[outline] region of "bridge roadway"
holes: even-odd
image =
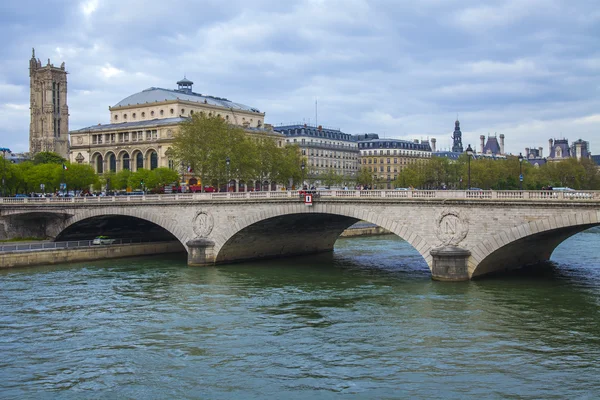
[[[406,240],[421,254],[429,266],[434,279],[458,281],[548,260],[556,247],[567,238],[581,231],[600,224],[600,191],[559,192],[547,191],[438,191],[422,190],[350,191],[320,191],[312,206],[305,205],[298,191],[231,193],[206,193],[134,196],[55,198],[0,198],[0,239],[19,237],[42,237],[54,240],[80,240],[107,233],[120,237],[140,233],[158,240],[178,239],[188,252],[188,264],[192,266],[210,265],[254,259],[290,256],[331,251],[340,233],[357,221],[363,220],[379,225]]]

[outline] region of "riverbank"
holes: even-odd
[[[44,265],[58,264],[106,259],[110,259],[171,253],[185,252],[185,248],[177,241],[169,242],[143,243],[90,247],[70,249],[63,249],[36,251],[0,253],[0,268],[22,267]]]
[[[382,235],[391,234],[391,232],[377,225],[371,223],[360,221],[347,229],[339,236],[344,238],[353,237],[371,236],[378,235]]]

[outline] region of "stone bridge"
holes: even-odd
[[[281,257],[331,251],[340,233],[360,219],[381,226],[410,243],[422,256],[430,267],[434,280],[466,280],[494,272],[508,270],[547,260],[562,241],[579,232],[600,224],[600,192],[559,193],[544,191],[535,192],[519,191],[327,191],[320,194],[309,207],[298,192],[206,193],[167,195],[78,198],[0,198],[0,239],[14,237],[46,237],[57,241],[93,237],[100,234],[153,236],[159,240],[176,238],[188,252],[188,264],[194,266],[209,265],[255,259]]]

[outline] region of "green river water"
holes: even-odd
[[[405,242],[393,236],[339,239],[334,254],[206,268],[187,268],[185,256],[136,258],[0,271],[0,398],[187,399],[327,399],[332,398],[407,399],[594,399],[600,397],[600,230],[589,230],[566,241],[556,250],[551,263],[535,270],[470,282],[448,283],[432,281],[424,260]]]

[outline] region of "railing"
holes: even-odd
[[[100,247],[114,245],[146,243],[153,242],[150,240],[139,239],[111,239],[114,241],[109,244],[94,245],[92,240],[69,241],[57,242],[41,242],[19,243],[0,244],[0,252],[15,252],[26,251],[24,252],[64,249],[70,249],[92,247]]]
[[[505,201],[516,200],[539,201],[600,201],[600,191],[525,191],[465,190],[317,190],[321,198],[333,199],[335,198],[346,199],[444,199],[485,200],[500,200]],[[0,205],[19,205],[26,204],[30,205],[89,204],[125,203],[178,202],[197,201],[242,200],[247,199],[251,200],[286,199],[297,199],[301,191],[257,191],[255,192],[222,192],[200,193],[157,194],[124,196],[74,197],[37,197],[33,198],[25,197],[10,197],[0,198]]]

